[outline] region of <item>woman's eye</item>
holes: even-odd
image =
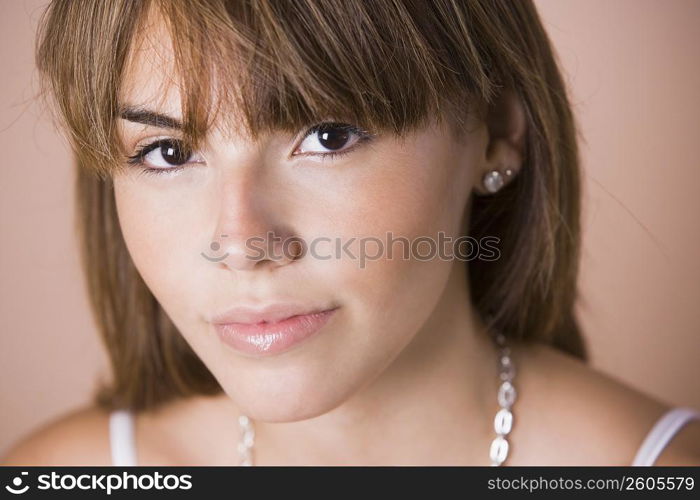
[[[322,123],[311,128],[306,135],[294,154],[316,154],[320,155],[344,152],[348,150],[358,143],[369,138],[370,134],[352,125],[341,123],[332,123]]]
[[[162,139],[145,146],[138,150],[135,155],[129,157],[129,162],[133,164],[139,164],[160,169],[169,169],[172,167],[178,167],[185,164],[200,161],[200,158],[196,155],[187,147],[183,141],[172,139]]]

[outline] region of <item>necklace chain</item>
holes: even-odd
[[[500,332],[495,334],[495,339],[499,349],[499,374],[500,384],[497,397],[500,409],[498,411],[494,419],[494,428],[496,436],[491,443],[489,454],[492,466],[500,466],[506,461],[509,451],[509,445],[508,436],[511,431],[513,424],[513,418],[512,407],[515,402],[517,394],[513,382],[515,374],[515,368],[512,361],[510,349],[506,344],[505,336]]]
[[[240,436],[241,434],[238,445],[238,450],[240,458],[240,466],[253,466],[253,458],[252,454],[255,437],[255,432],[250,418],[244,415],[239,415]]]
[[[505,336],[499,332],[494,336],[499,352],[499,386],[497,399],[499,405],[499,409],[494,419],[494,429],[496,436],[491,443],[489,453],[492,466],[500,466],[504,464],[508,456],[509,450],[509,443],[508,438],[513,425],[513,417],[512,408],[517,395],[513,382],[515,374],[515,368],[512,361],[510,349],[506,344]],[[240,437],[238,448],[241,466],[253,466],[253,451],[255,440],[255,431],[251,419],[244,415],[239,416]]]

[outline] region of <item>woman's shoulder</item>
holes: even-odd
[[[673,407],[576,358],[550,346],[539,344],[515,346],[513,351],[518,370],[514,383],[520,395],[514,411],[521,431],[518,437],[514,436],[513,457],[531,465],[630,465],[646,437],[656,422]],[[691,420],[682,427],[656,460],[655,465],[700,465],[700,420]]]
[[[112,465],[112,431],[116,431],[114,437],[119,440],[131,440],[137,454],[136,461],[138,465],[183,465],[189,463],[194,452],[190,443],[201,443],[207,427],[200,422],[210,422],[214,398],[193,396],[185,399],[170,401],[152,409],[135,412],[122,412],[121,416],[131,418],[131,425],[123,427],[124,419],[111,421],[114,412],[95,406],[82,407],[63,414],[47,422],[12,446],[5,456],[0,456],[0,465]],[[202,449],[198,459],[205,465],[213,453],[208,449]],[[232,426],[234,434],[238,429]]]
[[[110,412],[95,406],[86,406],[72,410],[48,421],[14,444],[0,461],[1,465],[104,465],[111,465],[111,457],[108,428]]]

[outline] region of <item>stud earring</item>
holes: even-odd
[[[500,171],[495,169],[490,171],[485,174],[482,181],[485,189],[490,193],[495,193],[501,189],[505,185],[505,180],[503,176]],[[505,175],[508,179],[513,175],[513,170],[509,168],[505,170]]]
[[[500,190],[503,186],[505,181],[500,171],[496,170],[491,170],[485,174],[482,181],[484,187],[488,192],[493,194]]]

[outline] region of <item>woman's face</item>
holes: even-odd
[[[376,255],[378,245],[365,239],[372,236],[386,243],[389,234],[412,241],[419,237],[461,236],[469,194],[483,159],[487,136],[478,122],[462,141],[456,139],[446,125],[434,123],[411,133],[403,139],[381,132],[367,141],[354,133],[335,129],[325,132],[271,133],[253,142],[246,134],[224,134],[221,127],[212,130],[202,148],[190,154],[179,151],[179,130],[120,119],[119,127],[130,154],[158,140],[167,141],[145,154],[143,166],[162,169],[183,168],[152,174],[143,173],[140,165],[131,164],[113,180],[122,233],[138,271],[181,333],[241,410],[257,420],[290,421],[317,416],[336,407],[383,372],[417,335],[431,335],[426,325],[460,261],[403,257],[403,245],[396,242],[391,259],[385,250],[378,258],[359,260],[363,245],[368,255]],[[320,332],[280,353],[242,353],[222,341],[211,321],[214,316],[240,304],[258,308],[283,301],[312,307],[338,307]],[[129,63],[121,95],[122,105],[181,119],[177,85],[168,85],[173,63],[164,32],[155,30]],[[309,252],[295,258],[249,260],[244,255],[260,255],[251,250],[249,238],[271,236],[300,238],[308,248],[315,241],[315,256]],[[425,256],[427,244],[417,248]]]

